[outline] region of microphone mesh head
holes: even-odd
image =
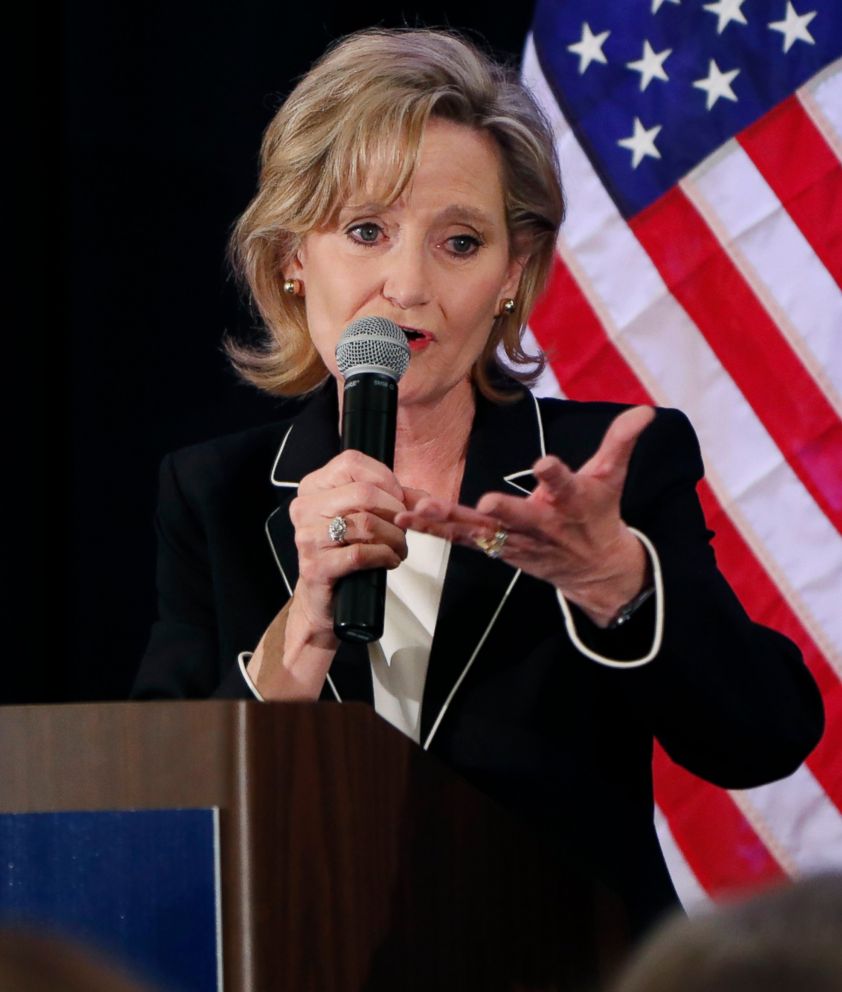
[[[375,372],[384,374],[398,381],[407,370],[410,358],[409,346],[403,330],[394,322],[386,318],[371,316],[357,319],[345,329],[336,347],[336,360],[343,378],[361,372]]]

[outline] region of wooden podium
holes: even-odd
[[[218,808],[224,992],[450,992],[544,992],[595,987],[619,962],[626,946],[623,916],[614,897],[561,863],[556,851],[361,704],[262,704],[242,702],[170,702],[18,707],[0,709],[0,812]]]

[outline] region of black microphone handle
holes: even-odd
[[[361,372],[348,376],[345,382],[342,419],[342,449],[358,450],[393,468],[394,458],[397,408],[397,382],[389,376],[374,372]],[[365,644],[379,639],[383,632],[386,585],[386,568],[361,570],[340,579],[336,586],[334,610],[334,631],[341,640]]]

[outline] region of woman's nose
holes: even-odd
[[[395,248],[384,262],[385,268],[382,292],[384,298],[399,308],[405,310],[428,303],[431,297],[431,288],[429,280],[429,266],[423,250],[406,244]]]

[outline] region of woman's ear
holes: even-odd
[[[302,259],[304,247],[300,242],[293,255],[289,257],[282,267],[283,290],[286,295],[302,297],[305,295],[305,265]]]
[[[528,260],[528,256],[524,255],[520,255],[511,257],[508,265],[505,280],[501,289],[501,297],[506,298],[517,299],[521,280],[525,266]]]
[[[305,253],[305,247],[303,243],[298,246],[294,254],[284,266],[284,279],[296,279],[303,280],[304,275],[305,263],[304,257]]]

